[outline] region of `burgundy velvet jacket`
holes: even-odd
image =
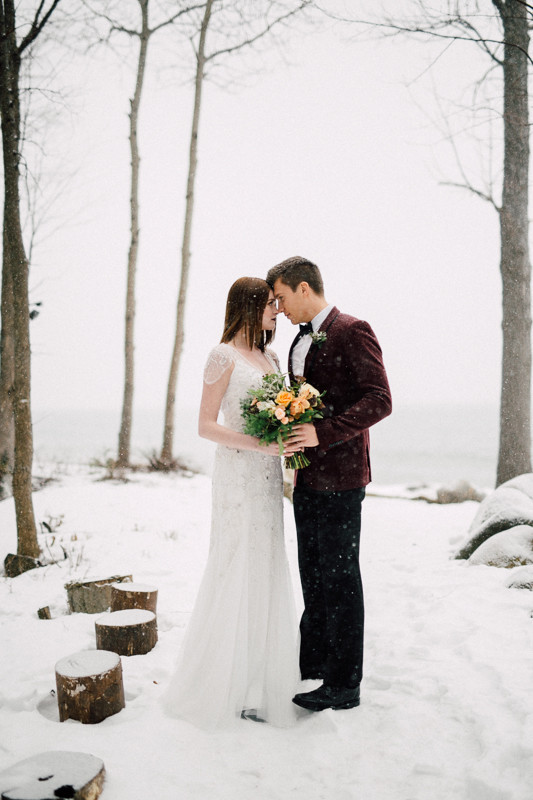
[[[321,392],[325,391],[324,399],[324,419],[314,422],[319,442],[318,446],[305,449],[311,464],[297,473],[296,483],[320,491],[339,491],[367,486],[371,479],[369,448],[369,428],[390,414],[392,409],[390,390],[379,344],[369,324],[339,311],[335,306],[318,330],[326,332],[326,341],[321,345],[312,343],[305,361],[305,379]],[[289,372],[291,368],[291,357],[294,341],[289,354]]]

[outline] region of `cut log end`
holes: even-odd
[[[113,584],[111,591],[111,612],[127,609],[143,609],[151,611],[155,614],[157,606],[158,591],[156,587],[139,583],[132,582],[130,583],[121,583]]]
[[[72,613],[100,613],[107,610],[111,604],[111,590],[113,584],[132,581],[132,575],[115,575],[107,577],[97,577],[81,581],[71,581],[65,585],[68,601],[69,608]]]
[[[97,649],[112,651],[120,655],[128,656],[145,654],[152,650],[158,640],[156,616],[153,612],[139,609],[129,609],[112,612],[99,618],[95,623]]]
[[[97,800],[103,789],[105,777],[105,768],[102,760],[90,754],[70,751],[52,751],[38,754],[15,764],[0,774],[0,790],[2,800],[56,800],[56,798],[72,798],[72,800]]]
[[[60,721],[74,719],[86,724],[95,724],[120,711],[125,705],[121,660],[116,653],[99,649],[92,651],[82,651],[60,660],[55,666],[58,705]]]

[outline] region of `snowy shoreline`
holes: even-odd
[[[209,734],[165,715],[160,701],[175,661],[207,557],[210,516],[210,478],[204,475],[133,473],[127,483],[100,480],[105,469],[62,466],[54,481],[33,495],[37,518],[56,530],[41,536],[51,554],[67,558],[12,579],[0,578],[0,637],[2,654],[0,689],[0,771],[17,761],[44,750],[81,750],[102,758],[108,774],[103,796],[119,800],[144,797],[228,800],[304,798],[308,800],[450,800],[530,800],[533,769],[533,620],[533,592],[506,588],[513,571],[474,565],[453,559],[479,506],[472,501],[447,506],[369,494],[363,508],[362,563],[367,612],[365,672],[360,709],[305,716],[289,731],[242,721],[234,729]],[[55,661],[79,650],[95,648],[94,615],[68,614],[64,584],[75,577],[131,572],[135,580],[158,586],[159,643],[148,655],[123,658],[126,709],[97,725],[58,721],[54,674]],[[12,500],[0,502],[0,538],[3,556],[16,546]],[[286,500],[286,542],[297,604],[301,607],[292,509]],[[38,620],[36,611],[50,605],[52,620]]]

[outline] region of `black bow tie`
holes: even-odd
[[[301,337],[307,334],[311,334],[313,331],[313,327],[311,322],[307,322],[309,323],[301,324],[299,325],[300,333]]]

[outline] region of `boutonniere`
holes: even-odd
[[[310,334],[313,344],[317,345],[319,349],[323,345],[327,338],[327,335],[325,331],[317,331]]]

